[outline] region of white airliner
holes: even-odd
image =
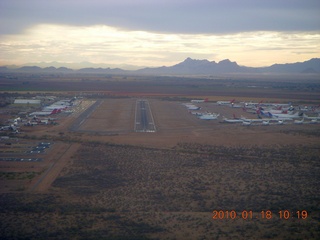
[[[294,124],[303,124],[304,120],[304,119],[300,120],[294,120]]]
[[[250,121],[243,121],[242,124],[243,125],[247,126],[251,125],[252,122]]]
[[[243,121],[244,120],[238,119],[230,119],[223,117],[223,122],[230,123],[242,123]]]
[[[187,105],[185,106],[189,109],[187,110],[199,110],[202,108],[194,105]]]
[[[307,119],[314,120],[320,120],[320,115],[319,113],[318,117],[310,117],[305,114],[304,113],[304,117]]]
[[[0,127],[0,130],[3,131],[10,130],[14,132],[18,133],[17,127],[12,124],[13,125],[8,126],[4,126]]]
[[[69,107],[68,106],[54,105],[50,105],[52,106],[48,106],[43,109],[43,111],[51,111],[55,109],[60,110],[65,110]]]
[[[260,105],[263,101],[262,99],[259,103],[249,102],[245,102],[245,106],[248,107],[255,107]]]
[[[199,99],[191,100],[191,103],[199,103],[208,102],[208,98],[207,98],[203,100],[201,99]]]
[[[0,130],[10,130],[11,126],[2,126],[1,128],[0,126]]]
[[[313,124],[319,123],[318,122],[318,120],[317,119],[313,119],[308,123]]]
[[[213,120],[217,119],[220,114],[216,114],[209,113],[205,114],[204,114],[200,116],[199,115],[199,119],[206,120]]]
[[[200,112],[192,111],[189,112],[193,115],[199,116],[204,115]]]
[[[287,114],[282,110],[275,109],[272,109],[268,110],[264,110],[271,113],[272,114],[283,114],[281,113]]]
[[[239,104],[231,103],[230,107],[237,108],[243,108],[243,105]]]
[[[266,113],[262,111],[260,111],[263,116],[267,116],[267,117],[279,119],[284,120],[293,120],[295,118],[299,118],[302,116],[298,113],[300,112],[296,112],[295,114],[273,114],[269,112]]]
[[[217,104],[220,105],[232,105],[230,104],[234,103],[235,99],[234,99],[230,101],[217,101]]]
[[[249,119],[242,116],[241,117],[240,119],[244,121],[257,122],[263,122],[265,120],[270,120],[268,119],[260,119],[262,118],[258,119]]]

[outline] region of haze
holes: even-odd
[[[242,65],[255,67],[266,66],[276,63],[284,63],[299,62],[320,56],[320,2],[316,0],[301,1],[293,0],[286,0],[256,1],[252,0],[238,1],[233,0],[225,1],[193,0],[159,1],[141,0],[135,1],[121,0],[115,1],[111,0],[107,1],[98,0],[90,1],[46,1],[32,0],[28,1],[8,0],[1,0],[0,5],[0,65],[18,65],[33,62],[49,62],[53,61],[71,63],[90,62],[99,64],[151,66],[173,65],[188,57],[199,59],[205,59],[218,61],[228,58]]]

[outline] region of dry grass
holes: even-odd
[[[48,194],[38,196],[25,194],[17,195],[1,195],[1,213],[1,231],[7,236],[21,236],[46,238],[56,236],[61,238],[100,239],[230,239],[234,238],[243,239],[317,239],[320,235],[318,224],[320,215],[319,208],[320,197],[319,180],[319,146],[306,146],[240,147],[229,147],[184,143],[170,150],[101,144],[84,144],[73,157],[73,161],[61,173]],[[230,220],[232,219],[212,220],[212,212],[212,210],[235,210],[239,213],[243,210],[251,210],[256,214],[263,210],[271,210],[274,214],[272,219]],[[307,210],[309,214],[307,220],[294,218],[289,220],[279,219],[275,214],[282,209],[287,209],[291,211]],[[14,231],[19,226],[19,233]]]

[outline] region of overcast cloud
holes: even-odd
[[[252,31],[315,31],[320,29],[320,0],[314,0],[197,0],[84,0],[57,0],[53,1],[35,0],[1,0],[0,15],[1,33],[16,33],[28,27],[41,23],[75,25],[87,26],[100,24],[132,30],[138,30],[158,32],[189,33],[214,33],[212,34]]]
[[[309,57],[319,56],[320,16],[320,0],[165,0],[57,0],[53,1],[39,0],[0,0],[0,44],[1,62],[14,62],[15,57],[20,61],[27,61],[28,52],[42,55],[33,60],[44,61],[59,60],[55,53],[59,52],[73,56],[80,55],[76,51],[81,38],[82,45],[93,47],[83,49],[87,58],[81,53],[81,60],[96,59],[99,49],[109,56],[100,57],[101,61],[108,61],[112,59],[118,59],[128,64],[132,64],[139,59],[139,64],[145,64],[151,61],[142,56],[156,56],[153,66],[159,63],[167,64],[177,60],[176,56],[204,57],[219,58],[227,58],[247,64],[250,62],[240,48],[242,43],[247,46],[246,51],[255,51],[263,56],[262,48],[266,51],[278,49],[281,59],[269,59],[271,64],[277,61],[284,61],[289,62],[298,59],[304,60]],[[99,37],[98,43],[87,34],[95,35],[98,28],[103,36],[109,38],[103,40]],[[290,39],[288,49],[282,42],[286,36]],[[134,60],[124,56],[128,51],[135,56]],[[51,42],[57,43],[48,45],[47,40],[42,36],[47,36]],[[134,49],[125,46],[130,43],[134,44]],[[280,38],[270,38],[270,34],[280,36]],[[258,44],[255,49],[254,39],[259,39]],[[112,49],[118,49],[117,57],[113,53]],[[257,65],[262,65],[269,62],[265,60]],[[49,36],[46,29],[54,32]],[[232,46],[237,45],[236,53]],[[61,56],[60,61],[67,60]],[[68,31],[74,32],[71,37]],[[69,39],[63,39],[67,34]],[[185,42],[186,37],[191,42]],[[27,49],[20,47],[28,45]],[[18,52],[12,52],[17,47]],[[311,45],[305,46],[306,41]]]

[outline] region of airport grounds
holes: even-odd
[[[2,130],[0,143],[1,151],[0,193],[1,209],[0,231],[2,239],[319,239],[320,205],[320,124],[295,124],[291,121],[281,125],[277,124],[244,126],[240,123],[230,124],[223,122],[223,117],[230,118],[236,117],[257,118],[256,114],[226,105],[220,106],[215,102],[235,100],[237,104],[241,102],[290,103],[295,106],[297,111],[304,110],[304,106],[319,108],[320,83],[317,77],[301,75],[261,76],[257,75],[243,76],[190,77],[164,76],[131,76],[60,74],[45,75],[14,73],[9,76],[0,73],[0,84],[2,104],[0,111],[2,125],[23,112],[40,110],[33,106],[15,106],[9,103],[15,98],[34,98],[38,96],[55,96],[59,99],[76,99],[73,106],[67,111],[50,116],[55,124],[28,126],[21,124],[18,134]],[[208,121],[200,119],[183,105],[194,99],[207,99],[208,102],[192,103],[200,108],[202,112],[219,113],[218,119]],[[153,124],[140,125],[147,120]],[[143,99],[145,105],[138,104]]]

